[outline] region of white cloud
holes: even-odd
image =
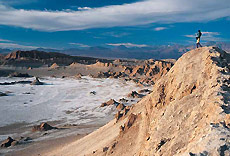
[[[211,35],[220,35],[220,33],[218,32],[202,32],[202,34]]]
[[[156,31],[161,31],[169,28],[166,27],[157,27],[153,29]]]
[[[107,45],[114,46],[122,46],[122,45],[130,48],[133,47],[140,47],[138,48],[146,47],[150,47],[148,45],[144,44],[139,44],[125,43],[107,43]]]
[[[199,22],[208,21],[223,17],[230,17],[230,5],[229,0],[195,0],[191,1],[185,0],[146,0],[128,4],[107,6],[98,8],[93,8],[88,10],[80,11],[44,11],[32,10],[16,9],[4,6],[0,4],[0,25],[8,25],[34,29],[42,31],[56,31],[79,30],[91,28],[111,27],[118,26],[131,26],[148,24],[153,23],[165,23],[188,22]]]
[[[106,32],[102,34],[102,35],[106,36],[110,36],[118,38],[129,35],[129,33],[123,32],[124,33],[110,32]]]
[[[2,39],[0,37],[0,42],[12,42],[10,40]]]
[[[14,43],[0,43],[0,48],[7,49],[21,49],[28,50],[35,49],[40,48],[35,46],[30,46],[22,45]]]
[[[91,46],[79,43],[68,43],[71,45],[75,45],[79,47],[86,48],[90,47]]]
[[[223,41],[224,39],[218,36],[221,34],[218,32],[211,32],[206,31],[202,32],[202,34],[201,39],[205,41]],[[186,37],[190,38],[194,38],[195,40],[196,34],[192,34],[194,35],[183,35]]]
[[[88,7],[78,7],[78,10],[90,10],[92,8]]]
[[[36,49],[40,47],[32,46],[23,45],[15,43],[14,42],[14,41],[3,39],[0,38],[0,48],[15,49],[26,49],[24,50]]]

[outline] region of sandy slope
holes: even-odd
[[[156,83],[151,94],[143,99],[132,108],[127,115],[123,117],[117,122],[114,120],[98,130],[83,138],[68,145],[45,154],[51,156],[72,156],[95,155],[103,155],[128,156],[137,155],[166,156],[181,155],[185,156],[206,155],[214,156],[219,155],[230,155],[230,145],[229,141],[230,137],[230,116],[229,95],[230,78],[229,73],[230,55],[219,49],[211,47],[204,47],[189,52],[185,54],[178,60],[170,71],[158,81]],[[131,113],[136,115],[136,119],[133,124],[129,127],[127,122],[131,122]],[[125,124],[124,130],[120,131],[119,127]],[[103,147],[108,147],[108,149],[103,151]]]

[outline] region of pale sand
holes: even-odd
[[[86,154],[92,153],[97,150],[100,149],[102,150],[104,146],[108,144],[116,138],[119,134],[119,130],[120,124],[124,123],[127,120],[124,120],[118,124],[115,124],[115,119],[113,120],[104,126],[100,128],[92,133],[79,140],[75,141],[72,142],[60,148],[57,148],[53,150],[50,152],[45,153],[46,156],[52,156],[56,155],[65,156],[71,156],[73,155],[78,156],[82,156]]]
[[[58,149],[71,143],[83,137],[88,134],[84,134],[86,135],[77,135],[65,136],[65,137],[48,140],[41,141],[33,143],[29,145],[25,145],[25,146],[29,146],[21,150],[4,155],[7,156],[46,156],[46,153],[53,150]]]
[[[85,136],[94,131],[102,126],[102,125],[82,125],[78,126],[72,126],[64,127],[67,129],[62,129],[52,132],[47,131],[48,135],[48,138],[40,140],[41,141],[34,141],[23,144],[18,145],[13,148],[10,149],[13,150],[5,154],[5,156],[39,156],[37,155],[43,156],[47,155],[48,152],[53,150],[58,149],[71,143]],[[39,137],[37,136],[46,133],[44,132],[39,133],[41,132],[32,134],[31,132],[30,137]],[[12,125],[9,130],[15,129],[15,127],[13,129]],[[24,131],[29,130],[24,128]],[[56,135],[61,135],[61,137]],[[15,126],[19,126],[17,125],[19,124],[15,125]],[[6,131],[7,127],[5,127]]]

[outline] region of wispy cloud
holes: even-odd
[[[12,42],[10,40],[2,39],[0,37],[0,42]]]
[[[71,45],[75,45],[82,48],[87,48],[91,46],[79,43],[68,43]]]
[[[83,10],[89,10],[93,8],[87,7],[78,7],[78,11],[79,10],[85,11]]]
[[[199,22],[208,21],[224,17],[230,17],[230,5],[229,0],[195,0],[191,1],[185,0],[145,0],[137,2],[128,4],[107,6],[98,8],[94,8],[82,11],[47,11],[16,9],[0,4],[0,25],[8,25],[34,29],[42,31],[56,31],[79,30],[91,28],[111,27],[118,26],[130,26],[143,25],[153,23],[165,23],[190,22]]]
[[[114,32],[106,32],[102,34],[102,35],[106,36],[110,36],[118,38],[129,35],[129,33],[124,32],[120,33]]]
[[[138,48],[146,47],[150,47],[148,45],[144,44],[140,44],[126,43],[107,43],[107,45],[112,46],[125,46],[130,48],[133,47],[140,47]]]
[[[27,50],[36,49],[40,47],[32,46],[22,45],[15,43],[0,43],[0,48],[13,49],[20,49]]]
[[[207,32],[202,32],[203,35],[202,35],[201,39],[205,41],[223,41],[224,39],[220,37],[219,38],[220,34],[219,32],[209,32],[205,31]],[[192,34],[194,35],[183,35],[186,37],[190,38],[194,38],[195,40],[196,34]]]
[[[157,27],[153,29],[156,31],[161,31],[169,28],[166,27]]]

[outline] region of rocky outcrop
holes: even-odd
[[[142,89],[137,92],[139,93],[148,93],[148,94],[152,92],[151,90],[147,89]]]
[[[41,82],[40,81],[38,77],[37,76],[33,82],[31,82],[31,85],[43,85],[45,83]]]
[[[118,66],[112,63],[105,63],[98,61],[96,63],[91,66],[98,67],[116,67]]]
[[[76,79],[81,79],[83,75],[82,74],[78,74],[74,76]]]
[[[141,98],[145,95],[137,93],[136,91],[133,91],[127,95],[128,97],[135,98]]]
[[[118,110],[123,110],[126,106],[123,104],[121,103],[117,105],[116,108]]]
[[[50,66],[51,65],[54,63],[56,63],[59,65],[69,65],[74,62],[84,64],[92,64],[96,63],[96,61],[104,62],[108,62],[107,60],[103,59],[98,59],[90,57],[73,56],[64,54],[65,53],[51,52],[45,52],[36,50],[26,51],[17,50],[10,53],[1,60],[2,61],[4,65],[18,66],[35,67],[40,67],[46,65]]]
[[[159,80],[155,82],[152,93],[146,96],[131,108],[125,116],[122,111],[116,114],[116,119],[96,131],[64,148],[56,150],[52,155],[58,154],[71,156],[77,153],[80,155],[94,155],[101,156],[106,154],[100,149],[107,147],[106,155],[117,155],[128,156],[132,155],[147,156],[197,156],[206,155],[221,156],[230,154],[230,146],[229,142],[230,138],[229,119],[230,101],[229,97],[230,93],[230,55],[227,53],[215,47],[203,47],[191,51],[184,54],[166,74],[162,76]],[[112,149],[113,142],[116,142],[116,146]],[[92,150],[97,152],[92,154]]]
[[[57,63],[54,63],[48,68],[52,69],[56,69],[60,67]]]
[[[31,81],[15,81],[13,82],[6,82],[0,83],[0,85],[9,85],[22,84],[31,84],[33,82]]]
[[[0,92],[0,97],[3,96],[8,96],[6,93]]]
[[[99,73],[95,76],[93,77],[100,78],[107,78],[111,76],[112,75],[108,72],[97,72]]]
[[[124,99],[126,98],[122,98],[118,100],[120,101],[118,102],[122,102],[125,103],[129,101],[130,100]]]
[[[74,62],[70,64],[69,67],[77,67],[79,64],[80,63]]]
[[[14,72],[15,73],[11,73],[10,72],[9,77],[26,77],[24,78],[32,77],[32,76],[26,73],[22,73]]]
[[[138,116],[132,113],[131,113],[128,118],[125,124],[123,125],[125,126],[121,126],[120,129],[120,134],[123,134],[123,132],[128,130],[134,123],[136,120]]]
[[[53,52],[48,53],[46,52],[38,51],[34,50],[30,51],[25,51],[17,50],[19,51],[15,51],[10,53],[6,56],[5,55],[5,59],[36,59],[38,60],[56,58],[71,58],[71,56],[65,54]]]
[[[42,124],[33,127],[32,130],[33,132],[40,131],[47,131],[55,129],[59,129],[56,127],[54,127],[50,125],[47,123],[40,123]]]
[[[134,64],[128,61],[115,61],[116,64],[110,63],[104,63],[98,62],[94,65],[96,66],[99,67],[118,67],[124,69],[121,71],[112,71],[100,72],[96,75],[93,77],[102,78],[128,78],[141,85],[154,85],[155,82],[161,77],[166,74],[173,65],[173,63],[172,62],[162,61],[148,60],[146,61],[138,61],[137,65]]]
[[[117,106],[119,103],[113,99],[110,99],[110,100],[106,102],[101,104],[101,108],[102,107],[113,105]]]
[[[4,148],[5,148],[16,145],[18,142],[10,137],[9,137],[1,143],[1,147]]]
[[[130,140],[135,146],[135,153],[139,155],[160,155],[164,156],[173,155],[222,155],[221,153],[228,155],[229,149],[227,148],[229,145],[227,141],[229,138],[228,133],[230,132],[227,127],[228,123],[228,113],[227,109],[229,104],[227,96],[230,90],[226,87],[230,84],[227,80],[230,78],[228,75],[230,67],[230,55],[217,48],[208,47],[191,51],[183,55],[175,64],[168,73],[155,83],[152,93],[138,103],[130,112],[135,113],[141,112],[141,119],[137,119],[140,124],[136,130],[136,137],[138,141]],[[122,135],[122,139],[118,140],[118,145],[123,143],[123,139],[129,136],[134,130],[128,130]],[[116,154],[123,152],[123,155],[129,155],[133,153],[126,153],[121,149],[117,149]]]
[[[118,111],[115,116],[116,122],[118,122],[118,121],[122,116],[123,118],[124,113],[122,111]]]
[[[145,134],[148,139],[144,141],[144,136],[141,145],[142,149],[137,150],[138,155],[160,155],[164,156],[173,155],[221,155],[221,150],[223,146],[228,146],[227,142],[229,130],[224,127],[221,123],[226,123],[227,113],[224,106],[228,105],[225,93],[228,94],[229,90],[222,87],[229,84],[224,81],[230,77],[223,73],[229,73],[230,55],[217,48],[208,47],[191,51],[185,54],[177,61],[172,69],[154,85],[153,92],[145,100],[144,98],[140,104],[147,108],[141,111],[143,115],[141,122],[148,124],[150,124],[143,129],[149,129]],[[224,152],[228,153],[230,151],[225,148]],[[143,134],[140,132],[139,136]],[[220,135],[217,133],[223,133]]]

